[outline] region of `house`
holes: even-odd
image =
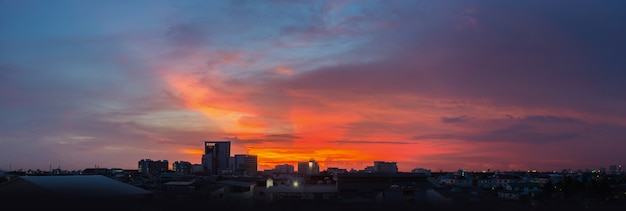
[[[249,181],[227,180],[221,180],[216,183],[224,188],[225,198],[230,201],[243,202],[251,202],[253,198],[254,194],[254,187],[256,184],[256,182]]]
[[[339,174],[336,186],[342,203],[364,203],[375,204],[384,201],[400,201],[404,202],[406,197],[406,201],[412,201],[416,203],[425,197],[424,192],[436,186],[429,181],[427,174],[415,173],[403,173],[357,173]],[[407,190],[397,191],[398,188]]]
[[[444,175],[440,180],[440,182],[441,184],[450,185],[457,187],[471,187],[473,182],[474,181],[464,176],[458,175]]]
[[[478,188],[487,189],[491,189],[495,187],[494,180],[493,176],[479,176],[477,179],[477,186]]]
[[[516,183],[521,181],[521,179],[518,175],[508,174],[500,174],[496,175],[493,181],[495,187],[506,187],[507,184],[512,183]]]
[[[544,185],[548,183],[549,182],[551,182],[550,178],[546,176],[537,176],[539,177],[535,177],[531,179],[530,178],[530,182],[534,183],[538,183],[542,185]]]
[[[472,185],[473,180],[469,179],[464,176],[456,176],[455,183],[453,185],[456,187],[471,187]]]
[[[260,179],[256,181],[256,185],[254,187],[253,193],[255,200],[260,201],[262,201],[266,199],[267,198],[266,195],[265,191],[269,188],[273,186],[274,186],[274,180],[271,178],[267,178],[263,179]]]
[[[191,180],[189,181],[173,181],[167,182],[163,184],[167,198],[181,198],[193,196],[196,190],[196,187],[194,186],[195,180]]]
[[[290,199],[313,200],[336,200],[338,197],[338,191],[336,185],[327,185],[312,185],[290,186],[282,185],[278,186],[274,186],[267,188],[265,192],[267,196],[270,201],[274,201],[284,199]]]
[[[537,183],[527,182],[523,182],[525,183],[510,183],[505,186],[505,189],[517,192],[521,195],[527,196],[534,197],[535,193],[537,193],[541,191],[541,184]]]

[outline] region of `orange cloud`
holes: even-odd
[[[239,120],[245,116],[251,116],[253,115],[237,109],[238,105],[237,101],[241,99],[239,96],[225,95],[216,91],[206,83],[202,83],[199,79],[191,75],[173,74],[165,74],[164,77],[166,81],[174,91],[177,98],[187,109],[199,111],[209,118],[213,120],[223,131],[228,133],[247,132],[251,128],[242,127]],[[219,78],[215,82],[220,83]]]
[[[461,140],[440,140],[424,138],[419,140],[411,139],[424,134],[441,133],[470,134],[487,126],[497,126],[497,121],[489,122],[490,119],[498,120],[509,116],[523,116],[531,114],[555,114],[554,110],[546,110],[511,107],[496,107],[487,99],[452,99],[430,98],[415,95],[399,94],[394,95],[371,93],[350,93],[322,87],[314,89],[294,89],[287,86],[280,89],[268,88],[267,84],[273,81],[247,81],[243,79],[228,78],[215,69],[211,74],[202,76],[169,71],[164,71],[162,77],[171,89],[173,97],[186,109],[199,112],[220,128],[221,137],[236,137],[242,140],[234,143],[232,154],[245,153],[258,155],[260,170],[272,168],[277,164],[293,164],[313,158],[319,162],[321,167],[360,168],[373,164],[374,160],[393,161],[398,162],[400,170],[407,171],[419,167],[439,168],[444,165],[449,169],[461,165],[480,167],[493,164],[476,161],[462,161],[458,164],[451,164],[450,159],[440,156],[447,155],[464,154],[468,151],[479,151],[493,146],[474,144]],[[480,124],[470,124],[463,126],[442,122],[441,117],[467,116],[483,120]],[[197,160],[202,151],[191,151],[185,148],[182,153]],[[276,74],[293,74],[292,70],[282,66],[275,69]],[[241,58],[232,55],[225,60],[225,64]],[[286,134],[293,137],[271,137],[277,134]],[[200,140],[205,137],[193,137]]]
[[[204,154],[204,151],[200,149],[184,149],[183,152],[185,154],[196,155],[200,155]]]
[[[263,119],[262,118],[245,116],[239,119],[239,124],[244,127],[251,128],[267,128],[268,126],[267,122]]]

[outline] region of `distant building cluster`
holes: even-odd
[[[621,165],[611,165],[607,168],[574,171],[567,169],[558,172],[516,171],[493,171],[489,168],[481,172],[472,172],[462,169],[452,172],[434,172],[425,168],[415,168],[408,172],[399,172],[397,162],[378,160],[360,170],[331,167],[321,170],[320,165],[315,159],[297,162],[297,166],[290,164],[277,164],[273,169],[257,170],[258,159],[257,155],[241,154],[230,155],[231,143],[227,141],[205,141],[201,164],[196,164],[186,161],[175,161],[170,165],[168,160],[141,159],[137,169],[105,168],[95,167],[73,172],[54,169],[50,171],[0,172],[0,199],[27,197],[31,194],[40,194],[42,198],[69,197],[100,197],[97,192],[105,192],[111,196],[126,198],[130,197],[154,200],[181,201],[184,205],[194,200],[229,205],[267,205],[285,203],[344,205],[350,209],[354,205],[374,206],[406,205],[413,208],[442,206],[456,210],[466,210],[469,206],[489,204],[498,207],[509,205],[519,206],[525,203],[540,206],[542,201],[549,201],[551,207],[558,203],[567,204],[584,201],[588,207],[593,203],[626,205],[626,178]],[[46,190],[35,193],[27,192],[32,186],[34,190]],[[37,176],[60,176],[58,177],[42,178]]]
[[[179,173],[186,174],[192,174],[194,171],[193,164],[189,162],[185,161],[177,161],[172,164],[172,171]]]
[[[281,165],[276,165],[274,169],[268,171],[273,172],[279,174],[291,174],[295,173],[295,170],[293,165],[287,164],[279,164]]]
[[[169,160],[159,160],[143,159],[138,162],[138,173],[152,175],[164,172],[173,172],[182,174],[205,175],[237,175],[244,176],[267,175],[287,175],[296,174],[300,176],[310,177],[321,174],[320,165],[314,158],[304,161],[297,162],[296,166],[289,164],[281,164],[275,165],[273,169],[267,169],[261,172],[258,169],[258,156],[247,154],[236,154],[231,156],[231,141],[204,141],[203,153],[199,164],[193,164],[187,161],[176,161],[172,164],[172,168],[168,170]],[[349,170],[332,167],[328,167],[327,171],[334,175],[351,172],[370,173],[398,173],[398,167],[396,162],[380,161],[374,161],[372,166],[368,166],[361,170]],[[422,171],[414,171],[414,173],[426,173]]]
[[[8,174],[1,172],[3,177],[8,179],[0,183],[0,198],[9,199],[28,197],[34,194],[43,198],[58,199],[80,197],[80,199],[99,196],[98,191],[107,193],[107,197],[112,196],[121,197],[125,200],[148,199],[156,201],[165,200],[172,202],[180,201],[181,205],[188,204],[194,200],[218,206],[249,206],[259,208],[263,205],[267,205],[291,203],[314,205],[345,205],[347,209],[357,205],[376,206],[406,206],[410,208],[421,207],[442,207],[451,210],[464,210],[489,206],[499,207],[531,205],[542,206],[542,202],[550,202],[546,208],[562,205],[583,205],[592,209],[605,210],[598,204],[626,205],[626,175],[621,172],[618,164],[604,172],[601,168],[582,171],[565,170],[557,172],[515,171],[492,171],[472,172],[462,169],[452,172],[436,172],[423,168],[415,168],[409,172],[398,172],[395,162],[375,161],[373,165],[360,170],[330,167],[320,172],[318,163],[313,159],[298,163],[298,172],[289,164],[278,164],[274,169],[266,170],[261,174],[250,175],[244,171],[254,160],[253,156],[231,156],[229,163],[232,169],[240,169],[240,173],[208,174],[187,174],[196,165],[183,161],[173,162],[171,171],[161,172],[151,175],[144,173],[161,170],[167,161],[144,159],[140,161],[140,170],[126,170],[118,168],[87,168],[80,172],[66,172],[69,176],[53,171],[47,173],[37,172],[12,172]],[[38,187],[32,190],[47,190],[34,193],[16,190],[30,190],[25,187]],[[46,179],[37,176],[53,176]],[[586,200],[577,200],[583,195]],[[239,167],[233,163],[240,163]]]
[[[164,172],[172,172],[184,174],[222,175],[258,175],[258,158],[256,155],[242,154],[236,154],[233,156],[230,155],[231,143],[228,141],[204,141],[204,151],[199,164],[193,164],[187,161],[175,161],[172,165],[171,171],[169,168],[169,164],[168,160],[159,160],[143,159],[138,162],[138,169],[139,173],[152,175]]]
[[[169,169],[169,162],[166,160],[159,160],[143,159],[138,162],[138,170],[140,173],[147,174],[156,174],[162,172],[167,172]]]

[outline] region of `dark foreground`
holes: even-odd
[[[511,211],[577,211],[590,210],[622,211],[626,210],[626,204],[588,204],[584,205],[579,203],[545,203],[541,204],[521,203],[512,202],[510,203],[479,203],[436,205],[397,205],[366,203],[336,203],[305,201],[285,201],[270,203],[255,203],[245,204],[234,202],[202,201],[179,201],[157,200],[135,200],[131,201],[123,200],[105,200],[101,199],[97,200],[83,199],[44,200],[40,199],[34,200],[5,200],[1,200],[0,210],[64,210],[68,211],[77,210],[85,211],[138,210],[163,211],[192,210],[203,210],[226,211],[235,210],[266,211],[280,211],[284,210],[295,211],[330,211],[349,210],[366,211],[389,210],[451,211],[454,210],[471,211],[475,210],[488,211],[494,210]]]

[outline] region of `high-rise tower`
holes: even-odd
[[[202,157],[202,164],[204,171],[208,172],[212,174],[220,174],[224,171],[228,171],[229,169],[230,145],[230,141],[204,141],[204,153]]]

